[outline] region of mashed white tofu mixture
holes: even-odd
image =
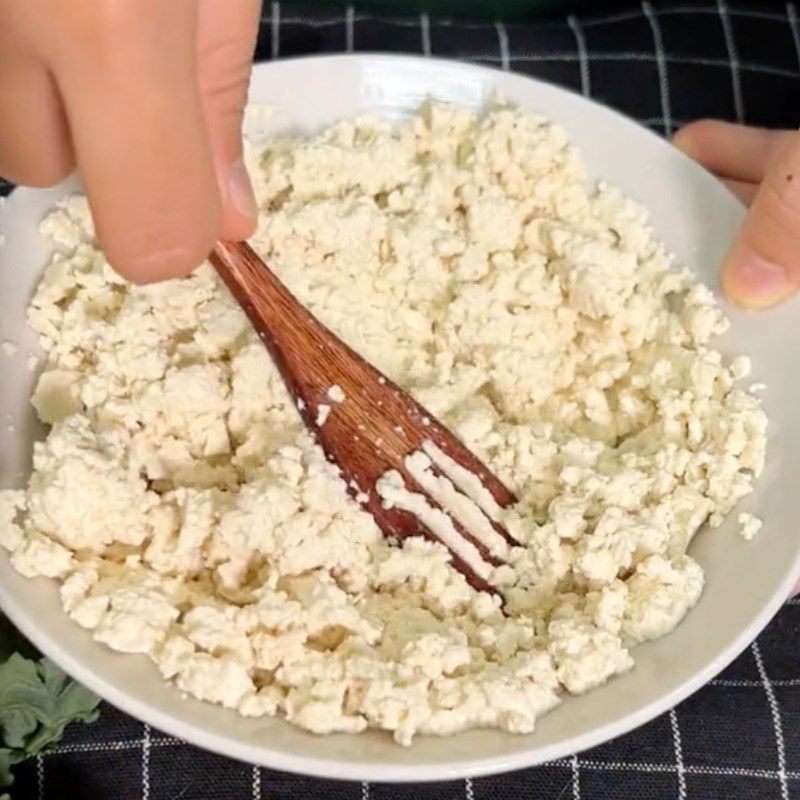
[[[57,577],[68,615],[114,650],[147,654],[180,691],[251,716],[278,715],[317,733],[383,728],[407,745],[417,733],[443,735],[482,725],[523,733],[566,695],[585,692],[632,668],[631,646],[669,633],[700,598],[704,572],[685,550],[701,523],[721,524],[763,468],[766,419],[757,399],[735,384],[750,368],[744,357],[728,363],[708,343],[727,326],[709,291],[672,262],[648,226],[646,211],[608,187],[590,188],[564,133],[542,118],[503,106],[482,115],[433,104],[398,129],[371,119],[341,122],[315,138],[270,140],[250,160],[262,213],[254,245],[299,299],[342,338],[436,414],[517,493],[521,502],[509,520],[520,546],[493,578],[504,587],[508,616],[497,598],[475,592],[449,564],[446,550],[421,539],[390,547],[307,434],[269,356],[208,264],[185,280],[137,288],[113,273],[98,246],[85,202],[79,196],[62,203],[42,225],[61,250],[47,268],[28,315],[49,356],[32,402],[51,431],[36,447],[28,490],[0,494],[0,538],[22,575]],[[747,517],[746,536],[759,527]]]

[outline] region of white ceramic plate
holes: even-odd
[[[585,696],[568,700],[544,718],[533,735],[516,736],[495,731],[474,731],[445,739],[419,738],[411,748],[400,748],[384,733],[316,737],[279,720],[247,720],[221,708],[185,699],[161,680],[154,666],[144,657],[112,653],[67,619],[60,607],[54,582],[23,579],[12,571],[5,554],[0,555],[0,605],[16,625],[63,668],[114,705],[164,731],[219,753],[270,767],[314,775],[374,781],[420,781],[481,775],[529,766],[593,746],[632,729],[670,708],[723,669],[759,632],[778,609],[800,572],[798,533],[800,454],[800,303],[796,302],[758,317],[732,311],[733,327],[721,345],[724,352],[752,354],[756,370],[752,380],[768,384],[765,405],[771,419],[768,469],[745,507],[765,519],[764,529],[752,544],[740,539],[733,518],[719,530],[699,533],[691,552],[707,570],[707,588],[698,606],[672,636],[636,649],[634,671]],[[279,107],[271,129],[313,131],[338,119],[369,111],[397,118],[414,111],[427,96],[475,108],[483,106],[497,89],[524,108],[544,113],[566,127],[594,176],[616,185],[651,209],[656,229],[680,258],[694,265],[703,279],[715,286],[718,265],[743,214],[740,206],[717,182],[653,134],[605,108],[554,87],[512,74],[454,63],[407,57],[353,56],[287,61],[255,67],[251,98]],[[46,255],[36,227],[44,212],[66,189],[18,190],[0,211],[0,230],[7,238],[0,252],[0,338],[18,342],[21,353],[10,359],[0,355],[0,486],[22,486],[29,468],[31,442],[40,431],[28,402],[35,376],[25,366],[27,351],[36,351],[35,337],[24,326],[24,312]]]

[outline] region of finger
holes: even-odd
[[[196,5],[194,0],[139,0],[135,3],[119,3],[112,0],[85,0],[72,6],[71,22],[56,54],[57,78],[64,96],[78,164],[95,218],[97,230],[110,261],[120,273],[140,283],[185,275],[205,258],[220,232],[220,204],[196,76]]]
[[[251,235],[255,227],[256,205],[242,157],[242,123],[260,14],[261,0],[238,0],[233,5],[227,0],[201,0],[199,11],[198,50],[200,88],[207,121],[214,162],[223,205],[222,236],[227,239],[242,239]]]
[[[723,286],[730,299],[743,307],[755,309],[767,308],[780,302],[793,294],[800,282],[800,134],[795,134],[773,160],[767,174],[762,182],[723,269]]]
[[[677,132],[673,141],[676,146],[707,169],[723,177],[754,183],[760,182],[766,173],[770,163],[777,154],[795,134],[791,131],[777,131],[743,126],[725,122],[707,120],[689,124]]]
[[[55,185],[74,169],[74,157],[62,105],[53,81],[42,63],[28,57],[7,55],[0,60],[0,161],[0,174],[16,183],[41,187]]]
[[[725,179],[724,183],[731,191],[735,195],[749,208],[758,190],[758,184],[730,179]]]

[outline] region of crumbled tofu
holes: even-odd
[[[0,346],[7,357],[10,358],[14,357],[18,351],[18,345],[11,341],[5,340]]]
[[[78,375],[73,371],[68,370],[52,369],[43,373],[38,382],[31,402],[40,420],[51,425],[60,420],[65,419],[81,409],[80,387],[78,381]]]
[[[25,537],[22,530],[17,523],[18,513],[25,508],[25,492],[16,490],[5,490],[0,492],[0,546],[12,552],[18,549]]]
[[[340,403],[344,401],[346,396],[342,388],[338,385],[333,385],[327,390],[327,395],[330,400],[335,403]]]
[[[327,404],[320,404],[317,409],[316,424],[319,426],[323,426],[326,422],[330,414],[331,410],[331,406]]]
[[[31,533],[23,537],[14,550],[11,557],[11,564],[19,573],[26,577],[44,576],[54,578],[67,576],[73,564],[73,553],[53,540],[41,534]]]
[[[47,354],[32,402],[51,432],[34,448],[34,469],[26,492],[0,492],[0,542],[22,574],[57,577],[66,613],[110,648],[147,655],[180,691],[253,717],[278,715],[317,733],[385,729],[406,745],[418,734],[444,735],[479,726],[526,734],[565,695],[586,692],[633,667],[636,643],[668,634],[700,598],[704,573],[685,551],[704,520],[719,524],[751,489],[764,464],[766,419],[757,396],[736,385],[749,371],[748,359],[723,359],[712,340],[728,326],[711,293],[673,261],[648,224],[646,211],[608,186],[590,187],[564,132],[542,118],[501,105],[483,116],[431,103],[398,129],[374,118],[340,122],[315,137],[271,139],[247,148],[246,158],[262,213],[252,244],[312,313],[450,428],[515,491],[520,503],[501,510],[476,480],[429,443],[407,465],[430,492],[438,492],[507,564],[484,567],[506,599],[475,591],[453,567],[446,548],[417,536],[390,544],[348,491],[364,502],[375,487],[346,484],[302,425],[299,409],[248,321],[208,264],[182,280],[137,287],[116,274],[101,253],[85,198],[66,199],[41,223],[56,248],[30,307],[29,320]],[[389,474],[382,484],[384,501],[413,507],[446,537],[452,530]],[[480,516],[503,523],[521,545],[510,548]],[[340,386],[327,390],[332,405],[346,400]],[[758,521],[743,514],[742,534],[754,532]],[[333,406],[318,405],[317,423],[323,425]]]
[[[762,520],[749,513],[740,513],[738,516],[738,521],[740,528],[740,535],[747,541],[752,541],[764,525]]]
[[[277,111],[276,107],[268,104],[248,103],[246,107],[243,122],[243,131],[246,138],[255,144],[261,142],[264,138],[274,120]]]

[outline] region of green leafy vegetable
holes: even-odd
[[[38,658],[34,650],[0,616],[0,787],[9,786],[13,780],[10,767],[24,760],[44,752],[59,742],[67,725],[73,722],[91,723],[97,718],[99,699],[86,689],[70,679],[54,664],[45,658]]]

